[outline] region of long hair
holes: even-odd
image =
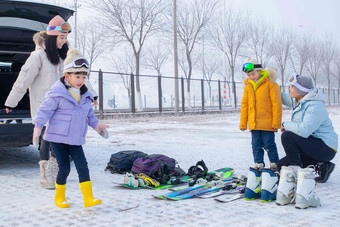
[[[46,34],[45,43],[45,47],[46,47],[45,51],[48,59],[52,64],[57,65],[60,63],[60,59],[58,58],[62,58],[64,60],[66,57],[67,52],[69,48],[67,43],[64,44],[61,49],[58,49],[56,44],[57,38],[57,36],[47,35]]]

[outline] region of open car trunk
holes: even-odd
[[[48,23],[55,15],[59,15],[66,20],[73,15],[73,10],[66,8],[50,4],[29,1],[1,0],[0,3],[0,89],[0,147],[26,146],[30,144],[32,140],[33,126],[30,114],[29,95],[28,91],[14,110],[7,115],[4,105],[8,95],[19,74],[21,67],[25,63],[31,52],[36,48],[32,38],[35,32],[46,30]]]

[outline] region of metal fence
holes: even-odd
[[[175,111],[175,78],[162,76],[142,75],[139,76],[140,84],[140,97],[136,90],[136,76],[132,74],[108,72],[96,71],[91,71],[89,79],[99,96],[99,105],[94,108],[101,114],[118,113],[157,112]],[[236,94],[235,96],[232,91],[233,83],[229,81],[194,79],[190,79],[190,97],[187,91],[189,79],[184,78],[178,78],[177,81],[179,89],[179,111],[185,112],[190,111],[221,111],[240,108],[244,85],[240,82],[234,82]],[[326,105],[339,105],[339,89],[325,89],[321,88],[321,90],[327,97]],[[280,88],[287,92],[289,87]]]

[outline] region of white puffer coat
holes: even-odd
[[[48,59],[45,51],[43,46],[45,37],[47,32],[43,31],[35,34],[32,40],[36,43],[36,48],[30,55],[22,67],[17,79],[13,86],[11,91],[5,103],[5,106],[13,108],[17,106],[19,102],[25,94],[28,88],[30,93],[30,102],[31,116],[33,120],[42,102],[45,95],[56,81],[60,79],[63,75],[63,60],[61,59],[60,63],[57,65],[52,64]],[[87,80],[86,85],[93,96],[97,96],[93,88]]]

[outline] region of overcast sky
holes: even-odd
[[[239,10],[249,10],[255,18],[263,19],[276,27],[282,24],[288,24],[295,30],[301,32],[313,32],[321,36],[327,33],[332,33],[335,41],[340,48],[340,36],[339,21],[340,0],[218,0],[227,4],[231,4]],[[79,21],[90,19],[93,14],[91,10],[82,5],[82,0],[77,0],[81,6],[79,9]],[[66,0],[54,0],[56,2],[72,5],[74,1]],[[41,0],[45,2],[54,2],[51,0]],[[177,0],[178,2],[185,0]],[[166,1],[173,1],[171,0],[163,0]],[[72,23],[73,18],[71,20]]]
[[[254,17],[267,21],[275,26],[281,25],[282,23],[290,25],[295,30],[301,32],[312,32],[321,36],[327,33],[333,33],[334,40],[340,48],[339,12],[340,8],[340,0],[231,0],[232,4],[239,9],[244,9],[251,10]],[[230,2],[230,0],[226,0],[226,2]]]
[[[340,8],[340,0],[218,0],[229,4],[231,3],[233,7],[239,10],[244,10],[251,11],[253,17],[257,19],[266,21],[275,27],[279,27],[283,24],[291,26],[291,28],[297,32],[306,33],[313,33],[322,39],[327,34],[332,34],[334,42],[340,47],[340,41],[339,16],[338,16]],[[78,19],[79,22],[90,19],[95,14],[91,13],[92,9],[87,8],[83,5],[79,8]],[[82,4],[82,0],[78,0],[78,3]],[[74,20],[74,16],[71,21],[71,24]],[[75,41],[72,37],[71,42]]]

